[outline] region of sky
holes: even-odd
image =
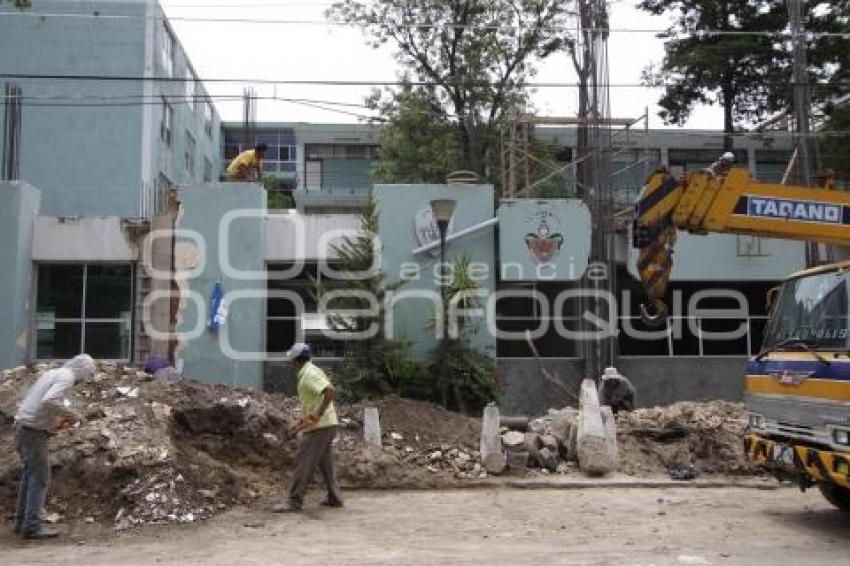
[[[399,68],[390,45],[377,50],[368,46],[360,30],[326,23],[324,14],[331,0],[160,0],[181,43],[187,51],[198,75],[204,77],[252,79],[394,81]],[[639,84],[642,70],[650,63],[660,63],[663,57],[663,42],[652,33],[611,32],[609,48],[610,83]],[[372,88],[368,86],[266,85],[254,86],[259,96],[306,99],[361,104]],[[338,123],[359,121],[358,116],[275,100],[259,100],[257,116],[258,121]],[[611,88],[611,116],[618,118],[639,118],[649,109],[650,128],[666,127],[658,116],[657,103],[661,90],[644,87]],[[540,116],[574,116],[577,108],[576,88],[539,88],[532,95],[532,102]],[[650,15],[636,9],[634,0],[618,0],[612,7],[611,29],[663,29],[669,25],[669,18]],[[568,54],[557,54],[538,64],[537,82],[574,82],[576,78]],[[696,108],[685,128],[722,129],[722,113],[717,107],[706,106]],[[223,120],[242,120],[241,101],[215,101]],[[240,95],[244,84],[206,84],[211,95]],[[191,21],[191,18],[216,18],[301,21],[305,24]],[[346,112],[361,113],[366,109],[335,107]]]

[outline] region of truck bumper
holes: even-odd
[[[744,439],[745,452],[752,461],[763,466],[777,476],[786,478],[790,475],[807,478],[815,482],[832,483],[850,489],[850,454],[815,449],[807,446],[790,444],[763,438],[755,434],[747,434]]]

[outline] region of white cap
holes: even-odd
[[[603,379],[615,377],[619,376],[619,373],[617,369],[613,367],[608,367],[604,369],[603,375]]]
[[[735,156],[733,152],[725,152],[721,157],[722,160],[729,161],[735,161]]]
[[[63,367],[71,371],[74,375],[76,379],[85,379],[90,377],[94,374],[96,367],[94,360],[88,354],[81,354],[66,362]]]
[[[292,360],[299,357],[307,357],[309,358],[311,354],[309,345],[305,343],[294,343],[291,347],[285,354],[287,359]]]

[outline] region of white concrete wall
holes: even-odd
[[[33,261],[134,261],[138,259],[138,247],[130,242],[119,217],[65,217],[39,216],[36,221],[35,236],[33,248]]]
[[[337,236],[355,234],[360,224],[360,216],[356,214],[312,214],[306,215],[294,210],[290,210],[280,214],[269,214],[265,220],[265,261],[293,261],[297,259],[322,259],[332,257],[328,244],[335,232]]]

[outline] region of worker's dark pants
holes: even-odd
[[[22,466],[19,486],[15,527],[25,533],[37,532],[41,526],[40,514],[44,506],[50,475],[50,468],[48,458],[48,442],[49,434],[45,431],[16,425],[15,432],[16,448],[20,457]]]
[[[310,482],[317,468],[319,469],[327,488],[327,500],[332,503],[342,503],[342,498],[338,482],[334,457],[333,441],[337,433],[337,425],[313,430],[302,434],[297,451],[297,465],[289,496],[290,505],[299,509],[303,504],[304,498]]]

